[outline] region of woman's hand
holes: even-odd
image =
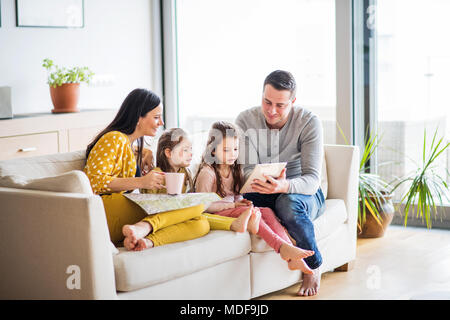
[[[142,188],[149,189],[160,189],[165,187],[164,183],[165,181],[165,177],[163,172],[158,172],[153,170],[149,172],[145,174],[147,175],[141,177],[143,184]]]
[[[144,148],[142,152],[142,166],[141,170],[142,176],[144,176],[154,168],[153,163],[153,154],[151,150],[149,149]]]

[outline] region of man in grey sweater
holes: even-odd
[[[304,272],[302,285],[298,294],[304,296],[317,295],[321,276],[319,267],[322,263],[322,258],[316,244],[313,221],[324,212],[325,200],[320,185],[320,176],[323,158],[323,137],[321,121],[314,114],[300,107],[294,106],[296,89],[296,81],[289,72],[278,70],[268,75],[265,80],[262,101],[262,105],[241,112],[236,119],[236,125],[244,132],[244,142],[241,146],[240,161],[244,166],[244,174],[247,179],[256,163],[264,163],[287,162],[287,166],[277,179],[266,175],[266,181],[256,180],[252,183],[252,193],[244,193],[244,198],[252,201],[255,206],[272,208],[284,226],[295,241],[297,246],[303,249],[313,250],[315,254],[307,258],[288,262],[289,269],[300,269]]]

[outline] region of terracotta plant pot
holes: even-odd
[[[383,237],[386,230],[389,225],[392,221],[395,211],[392,200],[392,196],[388,196],[384,199],[378,200],[382,226],[378,223],[366,207],[366,222],[361,226],[361,230],[358,229],[358,238],[374,238]],[[375,198],[371,198],[375,202]],[[360,207],[363,204],[360,202]]]
[[[59,113],[80,112],[77,108],[80,92],[80,83],[65,83],[60,86],[54,87],[50,86],[50,90],[51,98],[55,109],[52,109],[52,113]]]

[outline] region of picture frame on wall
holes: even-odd
[[[55,28],[84,28],[84,0],[16,0],[16,27],[32,27]]]

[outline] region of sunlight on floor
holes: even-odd
[[[353,270],[346,272],[330,272],[323,274],[319,296],[305,298],[296,296],[300,284],[257,298],[258,299],[390,299],[409,299],[429,293],[440,292],[449,292],[450,298],[450,231],[436,229],[428,230],[424,228],[407,227],[390,225],[383,238],[373,239],[358,239],[357,246],[357,256]]]

